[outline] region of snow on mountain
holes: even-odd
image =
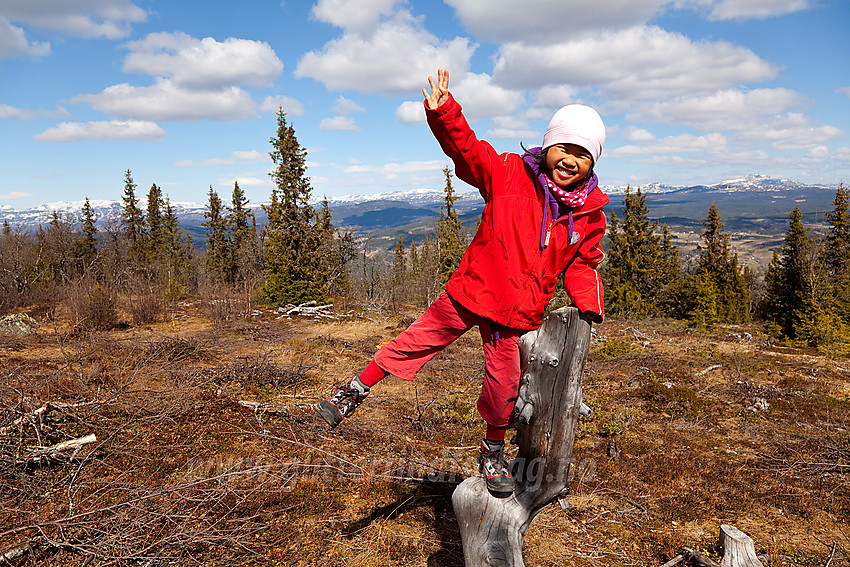
[[[834,190],[836,185],[810,184],[802,183],[787,179],[755,174],[751,174],[746,176],[706,185],[684,186],[671,186],[654,182],[630,187],[634,192],[639,186],[643,194],[656,193],[669,193],[679,191],[727,193],[750,191],[765,192],[778,192],[807,187]],[[624,194],[627,188],[623,186],[603,186],[601,187],[607,194]]]
[[[746,191],[780,193],[784,191],[798,191],[805,188],[834,190],[837,185],[826,185],[806,184],[787,179],[777,178],[764,175],[748,175],[743,177],[706,185],[686,186],[672,186],[654,182],[632,187],[634,191],[639,187],[644,194],[657,193],[689,192],[726,194]],[[444,202],[444,193],[442,189],[419,188],[414,190],[371,194],[355,194],[327,199],[332,210],[374,203],[374,209],[382,208],[381,201],[396,201],[423,208],[439,206]],[[79,222],[84,200],[74,201],[62,201],[43,204],[24,210],[17,210],[8,205],[0,205],[0,219],[5,219],[10,225],[30,227],[49,222],[54,210],[69,222]],[[172,201],[171,204],[181,221],[200,226],[207,204]],[[95,212],[98,225],[104,225],[109,219],[118,220],[122,206],[121,201],[89,200],[90,204]],[[456,206],[462,211],[482,206],[481,197],[475,190],[457,194],[460,198]],[[611,195],[623,195],[627,188],[623,186],[604,186],[600,189]],[[262,216],[261,204],[249,203],[250,207],[258,214],[258,222]],[[146,200],[140,198],[139,207],[145,210]],[[323,199],[315,199],[311,202],[317,206]]]
[[[328,199],[329,205],[340,204],[357,204],[366,202],[383,200],[398,201],[405,201],[409,203],[442,201],[444,198],[444,193],[442,189],[438,190],[423,188],[406,191],[401,191],[359,195],[355,194],[341,196]],[[313,203],[317,204],[321,203],[322,199],[314,199]],[[476,195],[478,193],[470,193]]]
[[[11,225],[21,225],[25,227],[34,227],[41,223],[49,223],[55,211],[64,220],[73,223],[81,221],[85,200],[77,201],[60,201],[41,204],[27,209],[17,210],[8,205],[0,206],[0,217]],[[96,217],[96,224],[101,226],[107,223],[111,219],[118,220],[123,205],[121,201],[90,199],[89,203]],[[197,203],[172,201],[171,205],[178,217],[196,214],[203,215],[206,205]],[[144,210],[146,206],[146,199],[141,199],[138,206]]]

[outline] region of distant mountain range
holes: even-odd
[[[716,204],[728,230],[737,230],[776,233],[787,229],[788,213],[798,204],[804,214],[804,223],[824,222],[824,212],[831,210],[837,185],[811,185],[790,180],[758,175],[748,176],[710,185],[674,186],[652,183],[641,186],[652,218],[679,228],[699,227],[712,203]],[[361,233],[394,240],[400,234],[407,240],[429,234],[444,202],[443,190],[418,189],[413,191],[365,195],[354,195],[328,199],[335,225],[349,227]],[[54,211],[72,222],[79,219],[84,200],[48,203],[23,210],[4,205],[0,206],[0,219],[4,219],[11,225],[31,229],[50,221]],[[205,204],[173,201],[173,206],[183,229],[202,241]],[[461,193],[456,207],[464,223],[473,227],[483,207],[483,201],[477,192]],[[118,221],[122,205],[120,201],[89,200],[101,226]],[[602,186],[611,199],[610,209],[620,215],[626,187]],[[258,225],[266,221],[261,205],[250,203],[250,207],[257,217]]]

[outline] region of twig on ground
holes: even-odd
[[[831,552],[829,557],[824,567],[829,567],[834,557],[836,552],[837,546],[835,542],[833,542]]]
[[[679,554],[672,559],[661,566],[662,567],[672,567],[684,561],[685,560],[685,556],[683,554]]]
[[[698,377],[702,376],[712,371],[723,367],[722,366],[721,364],[716,364],[710,366],[703,370],[696,373],[695,376]]]

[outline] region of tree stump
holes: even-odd
[[[591,321],[574,308],[562,308],[551,313],[540,328],[524,335],[519,342],[523,367],[522,380],[515,409],[518,453],[512,465],[517,481],[516,491],[509,498],[496,498],[488,493],[483,477],[468,478],[458,486],[452,496],[454,512],[459,523],[466,567],[522,566],[522,542],[532,520],[542,509],[558,500],[565,510],[576,425],[582,400],[581,380],[590,343]]]
[[[721,567],[763,567],[755,552],[753,540],[747,535],[736,527],[729,525],[721,525],[718,545],[722,553]]]

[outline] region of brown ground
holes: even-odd
[[[0,428],[47,402],[94,403],[51,411],[46,418],[0,434],[0,552],[30,540],[34,546],[21,564],[62,565],[148,565],[461,566],[464,560],[449,497],[463,474],[475,474],[474,457],[484,426],[474,409],[482,365],[477,333],[469,333],[426,366],[414,384],[388,377],[353,417],[333,431],[311,413],[311,404],[366,365],[379,343],[393,337],[412,321],[416,310],[388,314],[356,304],[336,305],[342,319],[277,318],[266,309],[254,316],[214,322],[202,304],[181,305],[166,324],[76,335],[60,317],[55,323],[46,315],[34,337],[0,337]],[[709,335],[670,321],[612,321],[599,325],[585,373],[585,400],[596,414],[579,424],[570,510],[550,506],[535,519],[525,539],[526,565],[661,565],[685,545],[713,555],[720,524],[733,524],[753,537],[758,552],[773,555],[772,565],[825,565],[835,544],[830,567],[850,564],[850,360],[766,343],[755,327],[725,328]],[[98,437],[72,460],[21,464],[30,448],[92,433]],[[766,399],[770,408],[754,413],[746,410],[754,397]],[[238,401],[259,402],[256,410]]]

